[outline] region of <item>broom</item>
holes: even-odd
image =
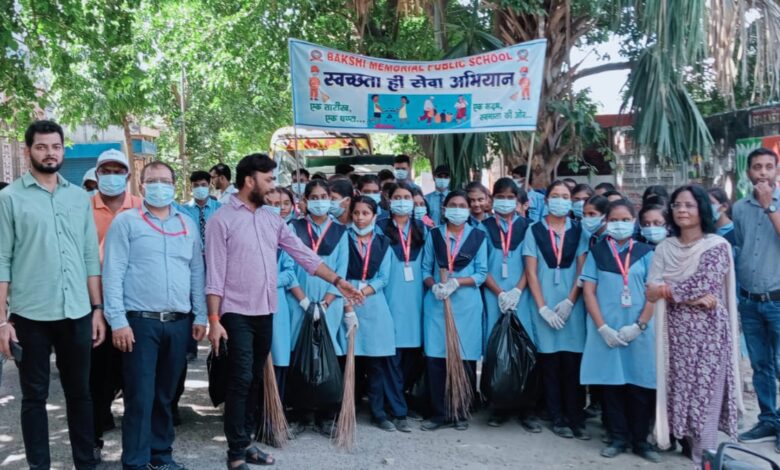
[[[461,354],[461,345],[452,310],[451,300],[447,297],[444,301],[446,362],[445,405],[448,418],[454,420],[461,418],[467,419],[470,415],[470,408],[473,396],[470,382],[466,373]],[[441,267],[440,272],[441,282],[446,283],[448,279],[448,271]]]
[[[356,332],[353,326],[347,334],[348,338],[348,347],[345,367],[343,379],[343,392],[341,408],[333,437],[335,446],[348,452],[352,451],[356,443],[356,432],[355,385],[355,336]]]
[[[271,354],[269,353],[265,364],[263,376],[263,411],[262,426],[260,432],[259,440],[280,449],[289,441],[289,428],[282,403],[280,398]]]

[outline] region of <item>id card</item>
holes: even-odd
[[[554,284],[560,284],[561,280],[561,272],[559,267],[556,267],[554,275]]]
[[[414,273],[412,267],[407,265],[408,266],[404,266],[404,279],[406,282],[410,282],[414,280]]]
[[[501,275],[503,279],[505,279],[509,277],[509,273],[508,264],[505,262],[502,263],[501,271]]]
[[[631,307],[632,305],[632,300],[630,291],[628,288],[624,288],[621,294],[621,305],[624,307]]]

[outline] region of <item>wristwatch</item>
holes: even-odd
[[[102,304],[92,304],[91,307],[92,311],[99,310],[104,310],[104,305]]]
[[[636,323],[638,327],[639,327],[641,331],[645,331],[647,329],[648,325],[647,323],[637,320]]]
[[[771,214],[777,212],[778,209],[776,205],[775,204],[771,204],[766,208],[764,212],[767,214]]]

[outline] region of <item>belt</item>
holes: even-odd
[[[744,289],[740,288],[740,295],[752,301],[759,302],[780,301],[780,290],[764,293],[750,293]]]
[[[181,320],[189,317],[190,313],[172,312],[158,312],[136,311],[127,311],[127,318],[139,318],[157,320],[161,322],[169,322]]]

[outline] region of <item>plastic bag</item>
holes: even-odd
[[[213,350],[208,353],[207,360],[207,370],[209,383],[208,392],[214,406],[217,407],[225,401],[226,391],[228,380],[228,369],[229,371],[227,352],[227,346],[225,340],[221,339],[219,345],[219,355],[215,356]]]
[[[343,374],[331,338],[325,318],[313,321],[313,303],[304,316],[299,337],[293,352],[291,365],[288,374],[286,387],[287,391],[287,401],[290,406],[303,409],[315,409],[335,405],[341,402],[343,389]]]
[[[510,311],[503,315],[493,328],[488,340],[483,366],[480,388],[486,399],[497,409],[512,409],[517,407],[536,363],[536,349],[530,337],[521,324],[514,311]]]

